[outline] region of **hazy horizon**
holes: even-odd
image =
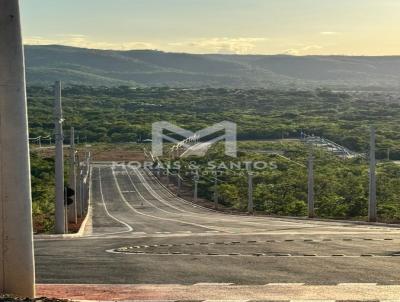
[[[150,49],[168,52],[193,53],[249,54],[270,55],[278,54],[297,55],[330,55],[385,56],[400,55],[400,42],[396,37],[400,36],[400,19],[397,15],[400,8],[400,2],[396,0],[338,0],[334,1],[290,0],[151,0],[144,1],[136,0],[82,0],[22,0],[23,34],[25,43],[32,45],[58,44],[85,48],[123,50]]]
[[[273,54],[249,53],[248,54],[244,53],[215,53],[209,52],[200,53],[177,51],[170,51],[159,49],[148,49],[144,48],[128,49],[96,48],[80,46],[76,46],[60,44],[26,44],[25,42],[24,46],[42,46],[47,47],[55,46],[76,48],[92,50],[117,51],[125,52],[134,51],[151,51],[169,53],[185,54],[202,55],[225,55],[248,56],[288,56],[299,57],[316,56],[327,57],[331,56],[356,57],[400,57],[400,50],[399,54],[387,55],[368,55],[346,54],[305,54],[301,55],[297,54],[277,53]]]

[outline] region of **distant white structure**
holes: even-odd
[[[308,143],[331,152],[338,157],[347,159],[359,157],[364,157],[365,155],[352,151],[347,148],[336,143],[332,141],[318,136],[310,135],[306,134],[302,132],[302,141],[306,143]]]

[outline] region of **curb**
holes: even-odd
[[[91,185],[92,167],[90,167],[90,177],[89,186],[88,207],[88,211],[85,218],[82,223],[78,232],[73,234],[60,234],[38,235],[34,235],[34,240],[38,240],[57,239],[68,239],[79,238],[84,236],[85,229],[88,223],[88,222],[92,220],[92,187]]]

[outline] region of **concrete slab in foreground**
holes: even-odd
[[[353,284],[353,283],[328,286],[317,286],[298,284],[271,284],[252,286],[244,286],[224,284],[211,284],[203,283],[188,286],[182,285],[51,285],[37,285],[37,295],[55,298],[77,300],[102,301],[179,301],[187,300],[194,301],[218,300],[251,301],[261,300],[266,301],[303,301],[307,300],[320,301],[336,301],[340,300],[353,301],[396,301],[400,302],[400,285]]]

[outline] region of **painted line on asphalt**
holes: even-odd
[[[175,219],[156,216],[151,215],[143,213],[134,208],[127,200],[122,192],[115,174],[113,169],[112,168],[112,173],[115,183],[117,189],[119,193],[121,198],[125,203],[128,207],[136,213],[140,215],[152,218],[158,220],[170,221],[176,223],[191,225],[205,229],[214,230],[216,230],[213,228],[198,224]],[[142,200],[151,204],[151,202],[144,198],[144,197],[138,190],[136,186],[128,173],[128,176],[134,188],[137,192],[139,196]],[[154,205],[152,205],[156,208],[159,208]]]
[[[215,242],[186,242],[174,244],[174,246],[185,246],[190,245],[194,246],[215,245],[250,245],[252,244],[263,245],[271,243],[304,242],[324,243],[327,242],[335,242],[342,241],[342,239],[328,240],[330,241],[324,240],[306,240],[308,239],[303,240],[298,240],[266,240],[258,241],[254,240],[244,241],[243,242],[239,241],[227,241],[221,242],[223,241]],[[182,233],[189,234],[193,232],[188,231],[179,231],[176,233]],[[156,232],[156,234],[172,234],[169,232]],[[140,245],[136,248],[148,248],[148,246]],[[367,254],[362,254],[362,256],[370,256],[373,254],[369,254],[365,253]],[[400,256],[400,254],[395,253],[391,256]],[[314,256],[315,254],[310,253],[306,256]],[[376,239],[376,241],[383,241],[380,239]],[[358,241],[362,241],[364,239],[359,239]],[[357,241],[357,239],[352,240]],[[340,254],[336,254],[339,256]]]
[[[297,217],[288,218],[284,217],[272,217],[268,216],[264,217],[251,217],[255,219],[260,218],[260,219],[267,218],[271,221],[281,222],[283,221],[292,225],[299,225],[303,220],[303,225],[308,227],[311,225],[316,226],[331,227],[335,226],[346,227],[352,227],[358,229],[366,229],[383,230],[391,232],[400,230],[396,229],[390,229],[390,227],[394,227],[399,228],[395,225],[384,225],[370,226],[366,223],[352,223],[348,221],[345,222],[337,220],[331,220],[333,221],[325,220],[310,220]],[[170,197],[179,200],[188,205],[194,208],[199,208],[217,214],[222,214],[223,217],[230,216],[242,217],[246,215],[231,213],[226,213],[198,205],[191,201],[186,200],[173,194],[156,176],[150,169],[146,168],[144,171],[146,176],[153,180],[164,189],[165,193],[166,191]],[[265,223],[259,222],[240,222],[246,224],[256,224],[265,225]],[[226,221],[232,221],[230,220],[223,220]],[[192,211],[187,213],[193,213]]]
[[[117,218],[111,214],[110,213],[108,210],[106,205],[102,187],[102,182],[101,171],[99,167],[98,169],[99,175],[100,193],[104,209],[107,215],[114,220],[125,226],[128,230],[123,232],[105,233],[100,235],[114,235],[118,234],[129,233],[133,231],[133,229],[130,225],[123,221]]]
[[[150,194],[160,202],[168,207],[172,208],[178,211],[178,212],[185,213],[195,214],[195,213],[184,210],[173,205],[169,203],[156,192],[155,192],[151,186],[143,176],[138,169],[135,169],[130,167],[130,170],[141,180],[141,184],[145,187]],[[127,166],[125,165],[124,167],[130,179],[131,179]],[[170,213],[177,214],[177,213],[170,212]]]
[[[215,210],[200,206],[195,206],[195,204],[179,197],[175,195],[166,187],[153,175],[153,179],[155,179],[157,184],[161,185],[165,192],[163,192],[170,196],[164,196],[164,198],[157,193],[149,182],[137,168],[128,167],[138,176],[142,183],[147,189],[150,194],[161,202],[173,208],[185,213],[185,215],[197,218],[201,217],[206,219],[210,219],[209,213],[200,213],[189,211],[182,209],[178,208],[171,204],[166,200],[170,199],[177,200],[188,205],[194,208],[200,208],[208,212],[212,212],[219,221],[234,222],[238,222],[233,218],[227,218],[230,216],[243,217],[247,217],[242,215],[236,215],[225,213]],[[240,221],[241,224],[252,225],[258,225],[265,226],[269,224],[267,222],[245,221]],[[298,222],[293,222],[285,221],[291,225],[298,225]],[[308,224],[303,227],[312,228],[316,226]],[[144,171],[143,171],[147,177],[149,174]],[[125,164],[125,169],[127,169],[126,166]],[[128,169],[127,172],[129,174]],[[158,199],[162,198],[162,200]]]
[[[297,253],[293,254],[287,253],[252,253],[248,254],[238,253],[229,253],[207,252],[203,253],[199,252],[191,252],[169,251],[149,252],[133,250],[127,247],[120,248],[107,250],[105,251],[108,253],[130,255],[163,256],[189,256],[212,257],[248,257],[271,258],[306,258],[310,257],[315,258],[364,258],[364,255],[350,255],[340,254],[322,255],[312,254],[312,256],[309,254],[305,254]],[[379,258],[396,258],[396,256],[390,255],[373,255],[370,257]],[[170,246],[165,247],[172,247],[172,245],[168,245]]]

